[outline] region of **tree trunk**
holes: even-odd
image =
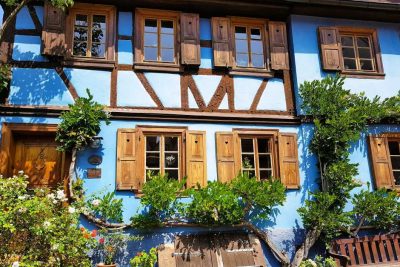
[[[3,35],[6,29],[16,16],[21,9],[30,2],[33,0],[22,0],[8,16],[5,20],[3,19],[4,22],[3,23],[0,29],[0,43],[1,43],[3,39]]]
[[[69,185],[69,194],[72,199],[74,196],[72,188],[72,185],[74,177],[76,161],[76,153],[77,153],[76,149],[73,149],[72,152],[71,161],[69,169],[68,183]]]
[[[318,239],[321,233],[322,232],[318,229],[314,228],[315,229],[308,230],[304,241],[302,245],[299,247],[291,264],[291,267],[298,267],[301,263],[302,261],[308,257],[308,255],[310,248],[314,246],[314,245]]]

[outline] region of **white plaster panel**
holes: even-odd
[[[240,77],[234,77],[234,91],[235,89],[234,97],[235,109],[240,110],[249,110],[256,94],[262,82],[262,78]]]
[[[228,99],[228,95],[226,93],[222,101],[221,102],[221,103],[219,107],[219,109],[229,109]]]
[[[222,78],[222,76],[210,75],[194,75],[193,77],[200,92],[206,104],[207,105],[208,105],[218,86]]]
[[[154,73],[146,73],[145,75],[147,79],[159,98],[162,103],[164,107],[173,108],[180,108],[181,106],[180,78],[179,74]]]
[[[189,108],[199,108],[195,99],[191,91],[192,90],[188,90],[188,102]]]
[[[272,110],[285,111],[287,110],[286,103],[285,95],[284,84],[282,79],[275,79],[275,78],[269,80],[263,94],[260,99],[260,101],[257,108],[259,110]]]
[[[144,107],[157,107],[156,103],[152,99],[145,89],[140,81],[137,77],[135,73],[131,71],[118,71],[117,94],[117,106]]]

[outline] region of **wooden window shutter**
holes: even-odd
[[[288,45],[286,27],[286,22],[277,22],[271,21],[268,23],[269,33],[270,48],[271,60],[271,68],[275,70],[289,70],[290,68],[289,64]]]
[[[322,62],[322,66],[324,70],[342,70],[342,53],[339,34],[338,29],[334,27],[319,27],[319,34],[320,50]]]
[[[231,58],[232,56],[231,52],[230,37],[230,21],[228,18],[218,17],[213,17],[211,21],[212,21],[212,27],[213,45],[214,67],[232,67],[232,62]]]
[[[134,44],[135,50],[134,54],[135,62],[139,63],[143,62],[143,57],[144,53],[143,49],[144,35],[144,18],[140,11],[136,10],[135,16],[134,35]]]
[[[215,249],[211,248],[210,235],[191,235],[187,236],[175,236],[175,250],[174,254],[176,265],[173,266],[180,267],[205,266],[219,266],[217,262],[217,257]],[[167,267],[163,262],[159,260],[159,267]]]
[[[157,250],[158,258],[158,265],[161,267],[176,267],[176,258],[174,255],[175,250],[174,245],[173,243],[167,243],[169,244],[164,244]]]
[[[200,65],[200,47],[199,16],[198,14],[182,13],[180,17],[181,33],[181,63],[187,65]]]
[[[231,181],[238,174],[240,170],[240,160],[237,153],[239,153],[237,148],[237,144],[238,138],[236,134],[231,132],[217,132],[216,135],[217,157],[217,164],[218,180],[223,183]]]
[[[66,53],[65,30],[65,12],[61,9],[52,6],[49,1],[45,1],[44,8],[44,23],[42,33],[42,54],[46,55],[55,56],[62,56]]]
[[[250,234],[248,235],[249,237],[250,243],[252,246],[254,252],[253,253],[254,258],[255,266],[268,266],[266,263],[265,258],[260,240],[254,234]]]
[[[202,187],[206,186],[207,182],[206,156],[206,133],[203,131],[186,131],[186,162],[187,173],[186,171],[187,179],[187,188],[192,187],[198,184]]]
[[[387,138],[382,136],[376,136],[370,135],[369,137],[370,153],[372,164],[373,171],[376,185],[377,188],[394,188],[394,179],[391,170],[391,165],[390,156],[388,148]]]
[[[278,138],[279,146],[280,177],[281,181],[288,189],[299,189],[300,185],[299,164],[298,159],[297,138],[297,134],[291,133],[280,133]]]
[[[143,145],[144,141],[139,131],[135,129],[118,129],[117,136],[117,175],[116,180],[117,186],[117,190],[140,190],[142,186],[144,181],[143,162],[144,155],[143,150]]]

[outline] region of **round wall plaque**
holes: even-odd
[[[93,155],[88,158],[88,162],[93,165],[100,165],[102,162],[102,156],[97,155]]]

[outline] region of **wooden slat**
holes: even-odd
[[[400,249],[398,235],[395,235],[395,238],[393,239],[394,243],[394,246],[395,252],[397,256],[397,260],[400,261]]]
[[[364,241],[366,242],[362,242],[364,249],[366,259],[367,263],[366,261],[367,264],[372,264],[372,260],[369,247],[368,243],[370,242]]]
[[[391,239],[387,239],[389,240],[386,240],[386,246],[388,251],[389,259],[387,259],[391,262],[392,262],[396,261],[394,255],[393,251],[393,247],[391,243]]]
[[[363,255],[361,247],[359,242],[356,242],[355,245],[355,250],[356,248],[358,263],[361,264],[359,265],[364,264]]]
[[[379,241],[379,250],[381,255],[381,259],[383,263],[387,262],[386,252],[385,251],[383,241]]]
[[[357,264],[354,252],[354,248],[353,244],[348,244],[347,247],[348,245],[348,249],[350,260],[352,265],[357,265]]]
[[[379,263],[380,259],[379,261],[379,258],[377,250],[375,241],[371,241],[373,242],[370,242],[372,251],[373,253],[374,259],[374,263]]]

